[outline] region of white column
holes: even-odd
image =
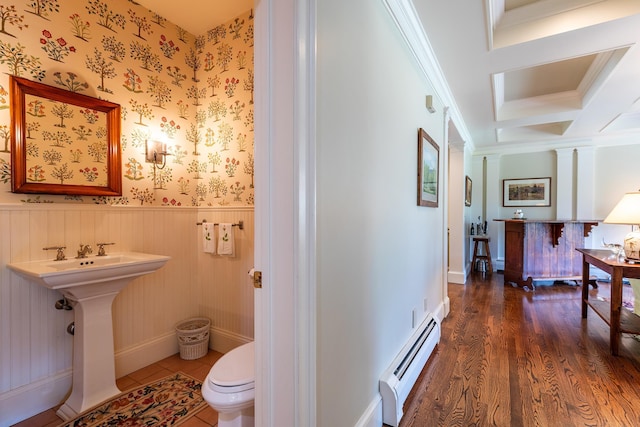
[[[589,220],[594,219],[594,199],[595,171],[595,147],[577,147],[577,168],[576,191],[576,219],[583,220]]]
[[[555,185],[556,193],[556,219],[574,219],[573,210],[574,193],[573,176],[573,160],[574,148],[564,148],[562,149],[556,149],[557,160],[556,171],[556,181]]]
[[[490,238],[490,246],[494,270],[504,270],[504,225],[492,220],[499,218],[502,204],[501,195],[502,183],[500,179],[500,161],[501,155],[497,154],[485,156],[486,162],[485,178],[486,182],[485,209],[485,213],[484,217],[488,223],[488,234]]]

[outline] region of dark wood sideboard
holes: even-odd
[[[587,237],[593,227],[599,225],[597,220],[582,221],[564,220],[542,220],[494,219],[505,224],[505,235],[504,248],[505,252],[504,267],[504,282],[534,289],[534,280],[582,280],[582,258],[580,253],[576,252],[576,248],[584,248],[584,238]]]

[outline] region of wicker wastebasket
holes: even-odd
[[[192,360],[197,359],[206,355],[208,351],[210,323],[208,318],[199,317],[188,319],[177,324],[176,329],[178,340],[181,359],[188,360]]]

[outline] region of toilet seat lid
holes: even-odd
[[[234,349],[222,356],[212,367],[209,376],[209,380],[212,385],[227,387],[235,387],[254,383],[255,379],[254,369],[255,353],[255,349],[254,342],[250,342]]]

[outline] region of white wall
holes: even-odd
[[[537,178],[542,178],[551,177],[551,206],[547,207],[525,207],[521,208],[524,212],[527,219],[555,219],[556,207],[556,197],[557,193],[554,189],[556,182],[556,153],[552,150],[533,153],[512,154],[500,156],[500,181],[487,184],[497,186],[497,190],[500,195],[500,202],[502,205],[503,195],[502,179]],[[514,207],[500,207],[500,218],[509,218],[513,217]]]
[[[468,249],[468,239],[469,230],[465,223],[465,212],[467,209],[464,204],[465,192],[464,147],[449,145],[449,151],[448,174],[449,186],[448,191],[449,197],[447,201],[448,205],[448,244],[449,250],[448,255],[448,267],[447,278],[448,282],[461,284],[465,283],[467,275],[467,264],[465,261],[465,253]]]
[[[525,216],[531,219],[556,219],[557,194],[560,192],[570,199],[571,206],[564,210],[572,212],[573,219],[603,220],[626,192],[640,190],[640,169],[635,166],[635,161],[640,155],[640,144],[635,143],[629,138],[620,138],[607,141],[608,146],[590,147],[575,147],[578,153],[573,156],[572,165],[573,170],[567,187],[558,189],[557,154],[555,150],[539,151],[532,153],[505,154],[500,156],[498,169],[494,174],[497,178],[486,183],[493,193],[498,192],[500,196],[497,211],[502,219],[511,217],[514,209],[501,206],[502,200],[502,179],[552,176],[551,207],[530,207],[522,208],[525,212]],[[631,226],[606,224],[600,223],[585,240],[585,247],[602,248],[602,238],[608,243],[621,243],[626,233],[631,230]],[[492,254],[499,269],[504,267],[503,225],[492,221],[488,224],[498,231],[498,238],[491,241]],[[482,176],[482,162],[478,161],[483,156],[475,156],[473,163],[473,176]],[[594,161],[579,163],[580,150],[593,151]],[[591,218],[583,218],[577,213],[581,210],[585,211],[594,210]],[[589,202],[588,206],[578,206],[581,202],[578,193]],[[578,167],[586,169],[576,173]],[[590,206],[589,200],[593,200],[593,207]],[[566,167],[566,161],[561,166]]]
[[[424,127],[439,145],[441,166],[447,148],[443,139],[444,130],[442,106],[436,104],[437,114],[429,114],[425,108],[425,96],[433,93],[417,66],[382,2],[327,0],[318,3],[317,136],[317,255],[317,325],[317,426],[346,426],[355,424],[364,412],[379,399],[378,380],[412,332],[412,309],[424,317],[423,300],[427,299],[427,311],[438,311],[443,301],[443,261],[442,244],[445,234],[443,219],[444,200],[441,192],[439,209],[418,207],[416,201],[417,131]]]
[[[594,211],[596,219],[603,220],[623,196],[627,192],[638,191],[640,187],[640,171],[636,161],[640,155],[640,144],[636,143],[632,145],[624,145],[609,147],[598,147],[595,153],[594,185],[593,190],[595,196]],[[592,246],[596,248],[601,247],[602,239],[609,243],[622,243],[625,236],[631,230],[631,226],[608,224],[601,224],[592,231]]]

